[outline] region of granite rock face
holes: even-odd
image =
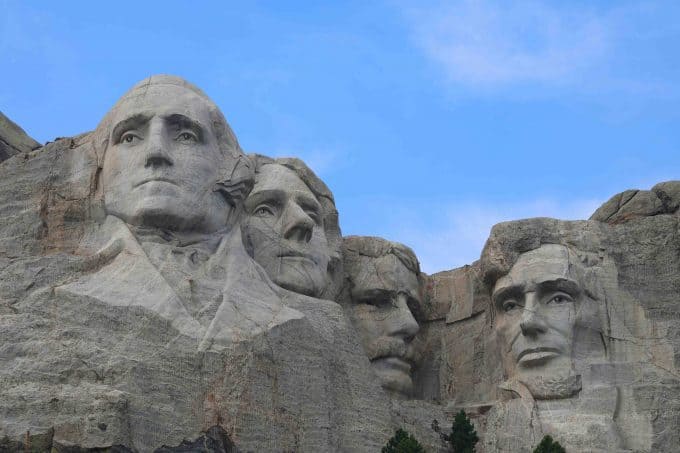
[[[549,433],[570,451],[679,451],[680,407],[680,181],[670,181],[616,195],[585,221],[536,218],[495,225],[479,260],[461,268],[424,276],[412,249],[386,239],[360,236],[342,237],[332,192],[301,160],[245,154],[218,107],[200,89],[175,76],[154,76],[139,83],[121,98],[93,132],[39,146],[3,115],[0,123],[0,451],[303,451],[378,452],[398,427],[411,432],[430,451],[448,451],[442,437],[459,409],[465,410],[477,428],[480,452],[529,452]]]
[[[21,153],[26,153],[34,150],[42,146],[29,136],[16,124],[0,112],[0,163],[14,155]]]
[[[680,315],[679,217],[674,214],[655,213],[645,216],[641,214],[613,224],[596,221],[563,221],[539,218],[504,223],[494,226],[479,263],[465,269],[433,275],[434,288],[454,288],[432,295],[440,302],[461,287],[451,276],[472,271],[473,277],[463,281],[463,300],[478,299],[483,309],[451,324],[442,336],[443,346],[455,362],[440,373],[445,377],[439,391],[451,411],[462,408],[476,415],[481,407],[485,413],[477,416],[482,432],[483,451],[531,451],[545,434],[550,434],[570,451],[674,451],[680,440],[676,427],[680,416],[678,319]]]

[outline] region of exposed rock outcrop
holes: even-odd
[[[302,161],[246,155],[217,106],[200,89],[177,77],[155,76],[138,83],[112,108],[95,131],[40,146],[4,116],[0,117],[0,451],[116,452],[229,451],[379,451],[398,427],[409,430],[431,451],[447,451],[441,436],[461,408],[478,428],[480,452],[529,452],[548,433],[571,451],[675,451],[680,441],[680,181],[663,182],[648,190],[630,190],[614,196],[585,221],[539,218],[506,222],[495,226],[477,262],[430,276],[421,273],[416,255],[404,245],[376,237],[342,237],[332,192]]]

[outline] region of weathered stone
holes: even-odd
[[[341,237],[333,194],[300,159],[245,155],[218,107],[199,89],[178,77],[154,76],[135,86],[108,113],[94,132],[38,146],[13,125],[0,127],[0,146],[12,130],[12,156],[0,164],[0,451],[110,452],[231,451],[379,451],[398,427],[408,430],[430,451],[447,451],[443,437],[459,409],[466,410],[479,434],[478,452],[530,452],[547,433],[571,451],[672,452],[680,442],[680,235],[680,181],[667,181],[648,191],[627,191],[606,202],[588,222],[539,218],[496,224],[478,262],[428,277],[420,273],[417,257],[408,247],[378,237]]]
[[[498,402],[491,413],[485,439],[485,451],[529,451],[536,444],[526,441],[544,433],[551,434],[570,451],[654,451],[662,444],[667,449],[675,439],[664,439],[678,416],[678,395],[671,396],[680,382],[676,359],[679,345],[669,334],[680,313],[677,301],[680,295],[678,218],[670,215],[656,215],[610,226],[596,222],[568,222],[549,219],[534,219],[500,224],[495,227],[482,255],[483,278],[493,296],[491,306],[496,313],[493,329],[499,332],[498,347],[503,358],[506,383],[501,386],[511,398],[508,402]],[[647,383],[656,395],[667,394],[667,400],[645,405],[641,394],[636,391],[640,382]],[[539,431],[517,435],[530,425]]]
[[[414,253],[407,246],[374,237],[349,236],[344,239],[342,248],[344,257],[345,285],[343,303],[361,339],[372,368],[386,390],[398,396],[409,396],[413,390],[411,372],[415,362],[415,351],[413,340],[420,328],[414,316],[422,300],[423,291],[419,265]]]
[[[27,153],[41,147],[39,143],[30,137],[16,124],[0,112],[0,163],[19,153]]]
[[[613,197],[596,210],[589,219],[614,224],[625,222],[638,217],[652,216],[666,212],[664,204],[658,195],[655,191],[628,190]]]
[[[180,445],[173,447],[164,446],[158,449],[153,453],[189,453],[194,452],[217,453],[238,453],[238,450],[225,431],[220,426],[214,426],[209,429],[203,434],[195,440],[184,440]]]
[[[661,200],[664,204],[667,213],[676,213],[680,205],[680,181],[668,181],[657,184],[651,189]]]
[[[251,155],[255,165],[255,185],[245,202],[246,214],[243,223],[243,240],[246,248],[255,261],[261,265],[276,284],[289,290],[310,296],[333,300],[337,297],[342,279],[341,238],[337,212],[331,192],[321,180],[299,159],[289,158],[272,159],[258,155]]]
[[[133,88],[111,111],[93,134],[62,140],[2,163],[0,204],[0,437],[17,446],[28,430],[32,436],[52,433],[53,444],[74,451],[90,449],[148,451],[194,439],[211,426],[221,426],[238,448],[244,451],[374,451],[384,445],[394,429],[389,399],[375,379],[356,334],[338,303],[296,294],[273,284],[263,269],[247,255],[239,229],[244,200],[252,184],[252,167],[215,105],[199,90],[176,77],[154,77]]]

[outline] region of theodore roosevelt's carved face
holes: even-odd
[[[245,241],[255,260],[262,266],[273,281],[280,286],[292,291],[315,297],[319,296],[328,285],[328,267],[330,259],[330,253],[323,225],[322,207],[313,193],[294,171],[282,165],[272,163],[263,165],[256,176],[255,184],[245,203],[247,217],[243,225]]]
[[[412,341],[420,329],[411,309],[419,303],[419,282],[416,273],[410,270],[393,253],[388,253],[383,256],[371,257],[356,253],[348,253],[346,246],[345,272],[351,288],[350,292],[351,302],[348,307],[351,320],[355,327],[370,361],[373,370],[386,390],[399,395],[408,396],[412,391],[413,385],[411,375],[415,359]]]
[[[565,376],[571,368],[571,360],[577,311],[584,296],[582,287],[571,271],[568,248],[558,245],[549,244],[521,255],[508,274],[497,281],[492,296],[497,316],[495,327],[499,335],[507,373],[522,380],[535,378],[550,379],[554,376]]]
[[[185,87],[169,84],[159,84],[137,89],[125,96],[115,109],[106,151],[101,179],[107,213],[117,216],[128,223],[141,226],[150,226],[180,231],[212,232],[225,227],[231,208],[226,200],[215,188],[224,167],[225,156],[220,150],[210,117],[210,106],[207,100]]]

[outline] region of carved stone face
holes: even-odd
[[[525,383],[540,378],[543,382],[569,375],[572,367],[572,352],[577,312],[583,297],[583,290],[570,268],[569,252],[565,247],[558,245],[544,245],[539,248],[521,255],[508,274],[497,281],[492,295],[497,315],[496,328],[502,348],[506,371],[510,377],[515,377]]]
[[[212,232],[225,227],[231,208],[223,196],[213,189],[220,179],[225,158],[219,147],[210,119],[208,102],[187,88],[165,84],[148,86],[144,92],[140,89],[128,96],[116,106],[103,166],[102,181],[105,205],[108,213],[119,217],[128,223],[141,226],[150,226],[180,231]]]
[[[389,254],[382,257],[374,258],[359,256],[357,260],[347,264],[345,270],[352,282],[350,315],[371,363],[372,368],[379,378],[383,387],[388,390],[406,396],[412,392],[411,373],[414,359],[413,355],[412,340],[420,329],[409,307],[418,303],[419,293],[419,283],[416,275],[405,267],[396,256]]]
[[[246,244],[256,262],[262,266],[273,281],[280,286],[295,292],[315,297],[320,295],[328,283],[328,267],[330,256],[327,240],[322,223],[321,205],[311,191],[295,172],[284,166],[276,164],[267,164],[262,166],[256,177],[256,182],[245,203],[247,217],[242,228]]]

